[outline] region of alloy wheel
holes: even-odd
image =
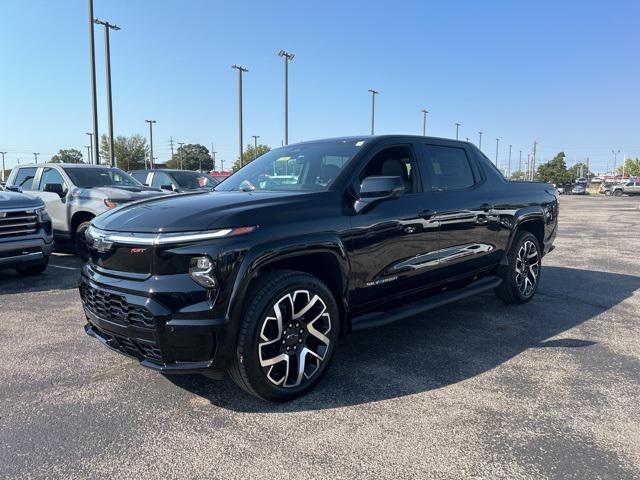
[[[523,243],[518,251],[515,266],[515,275],[516,283],[521,294],[524,298],[528,298],[535,292],[540,272],[540,258],[537,247],[533,241],[528,240]]]
[[[260,366],[267,379],[274,385],[287,388],[300,386],[318,373],[328,351],[332,337],[332,320],[325,303],[320,296],[307,290],[296,290],[283,296],[275,302],[262,323],[258,343],[258,349]]]

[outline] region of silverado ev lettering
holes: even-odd
[[[214,191],[153,198],[117,208],[95,218],[87,231],[90,259],[83,269],[80,292],[88,321],[85,331],[110,348],[138,359],[143,365],[165,373],[199,372],[217,379],[226,372],[247,392],[270,401],[287,401],[305,393],[315,385],[329,366],[338,338],[352,331],[379,326],[490,289],[507,303],[529,302],[539,287],[542,257],[552,249],[558,218],[557,192],[550,184],[509,182],[475,146],[464,142],[416,136],[377,136],[314,141],[275,149],[258,158],[216,187]]]

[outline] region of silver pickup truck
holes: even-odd
[[[640,177],[629,179],[626,183],[614,185],[610,189],[609,194],[615,196],[620,196],[624,194],[631,195],[640,195]]]
[[[19,165],[13,169],[7,181],[8,187],[19,187],[26,192],[42,199],[52,219],[54,237],[57,243],[70,243],[81,257],[86,258],[87,250],[84,233],[92,219],[104,212],[123,204],[155,196],[168,194],[160,190],[146,187],[122,170],[105,166],[78,164],[50,163],[40,164]]]

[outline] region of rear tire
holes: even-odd
[[[44,272],[47,268],[49,259],[47,257],[44,261],[38,264],[22,267],[17,267],[16,270],[19,275],[25,276],[38,275]]]
[[[542,268],[541,260],[542,254],[538,240],[534,235],[526,231],[518,232],[507,255],[508,259],[508,268],[501,276],[503,281],[501,285],[495,289],[496,295],[505,302],[513,304],[520,304],[530,301],[538,289]]]
[[[241,317],[236,350],[228,371],[234,382],[248,393],[265,400],[279,402],[289,401],[307,393],[316,385],[326,371],[331,360],[340,329],[339,311],[335,300],[329,289],[317,277],[301,272],[282,270],[268,273],[251,287],[246,296],[248,300]]]
[[[89,251],[87,242],[85,234],[91,222],[92,221],[87,221],[82,223],[77,227],[74,238],[75,240],[75,251],[76,255],[86,262],[89,257]]]
[[[623,191],[621,190],[615,190],[613,193],[613,195],[617,197],[621,197],[623,195]]]

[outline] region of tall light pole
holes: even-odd
[[[7,152],[5,151],[0,152],[0,153],[2,156],[2,168],[1,177],[3,183],[5,180],[5,155]]]
[[[617,154],[619,154],[621,150],[619,148],[617,151],[612,149],[611,151],[614,156],[613,169],[613,175],[615,178],[616,174],[617,156]]]
[[[257,139],[261,137],[258,135],[252,135],[252,136],[254,140],[254,157],[253,159],[254,161],[257,157],[257,152],[258,154],[257,147]]]
[[[178,148],[180,165],[180,169],[183,169],[183,148],[184,142],[178,142]]]
[[[242,66],[234,64],[232,68],[238,70],[238,94],[239,122],[239,149],[240,167],[242,167],[244,163],[243,160],[243,103],[242,99],[243,89],[243,82],[242,84],[243,73],[248,72],[248,69]]]
[[[428,110],[424,109],[422,110],[421,110],[423,114],[423,124],[422,135],[425,136],[426,136],[426,125]]]
[[[479,136],[479,142],[478,147],[481,151],[482,147],[482,138],[483,132],[481,131],[478,132]]]
[[[154,168],[153,141],[153,124],[157,122],[154,120],[145,120],[145,122],[149,124],[149,137],[150,145],[149,168],[152,169]]]
[[[91,145],[86,146],[84,147],[87,148],[87,154],[88,162],[91,163],[91,159],[90,161],[91,155]]]
[[[510,143],[509,147],[508,162],[507,177],[509,178],[511,175],[511,164],[512,150],[512,146]]]
[[[97,103],[96,80],[95,52],[94,29],[93,0],[88,0],[89,18],[89,41],[90,59],[91,93],[92,119],[93,130],[91,139],[92,149],[91,159],[96,159],[96,164],[99,164],[99,149],[98,120]]]
[[[212,170],[216,171],[216,154],[219,152],[212,150]]]
[[[284,59],[284,123],[284,145],[288,145],[288,65],[289,61],[293,60],[295,55],[283,50],[279,50],[278,55]]]
[[[522,172],[522,150],[519,150],[519,166],[518,171],[521,172]]]
[[[458,140],[459,138],[459,127],[462,125],[459,123],[455,123],[456,129],[456,134],[455,139]]]
[[[372,99],[371,120],[371,135],[374,135],[375,129],[375,96],[379,94],[379,92],[374,89],[370,89],[368,90],[372,95]]]
[[[35,160],[36,165],[38,162],[38,155],[41,153],[37,152],[35,152],[33,153]]]
[[[497,168],[498,166],[498,159],[499,147],[499,143],[500,139],[498,138],[496,138],[496,147],[495,160],[495,164]]]
[[[108,114],[109,157],[111,167],[115,167],[114,145],[113,126],[112,96],[111,81],[110,49],[110,36],[109,34],[110,30],[121,30],[117,25],[111,24],[107,21],[103,21],[95,18],[94,22],[104,26],[105,36],[105,50],[106,72],[107,92]]]
[[[93,133],[91,132],[86,132],[86,135],[88,135],[90,139],[90,144],[91,150],[93,147]],[[89,164],[93,164],[93,156],[91,151],[90,149],[88,156],[88,162]]]

